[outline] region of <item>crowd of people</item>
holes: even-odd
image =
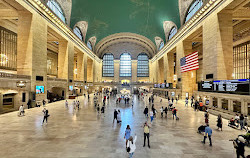
[[[150,148],[150,128],[153,128],[153,123],[157,116],[158,111],[155,106],[156,105],[155,101],[157,94],[146,93],[141,91],[138,95],[139,101],[143,101],[145,107],[143,113],[145,116],[145,121],[142,126],[144,142],[143,147],[147,144],[148,148]],[[113,97],[117,104],[123,103],[122,100],[124,100],[124,104],[126,105],[131,103],[131,107],[133,108],[134,103],[132,95],[113,95],[109,92],[102,93],[98,92],[93,94],[93,101],[96,112],[98,116],[102,114],[105,118],[105,111],[106,107],[109,103],[110,97]],[[197,101],[192,96],[189,101],[188,97],[184,101],[184,106],[187,107],[190,105],[196,111],[204,111],[204,121],[205,125],[201,125],[198,129],[198,133],[204,133],[203,139],[201,142],[205,144],[208,137],[209,141],[209,145],[212,146],[212,135],[213,131],[209,124],[209,114],[208,110],[201,101]],[[169,98],[168,96],[167,103],[164,107],[164,103],[162,103],[162,98],[159,98],[161,106],[159,110],[161,119],[166,118],[170,115],[174,120],[179,120],[177,113],[178,109],[174,106],[178,104],[179,97],[173,98],[175,97]],[[130,158],[132,158],[134,154],[136,149],[136,145],[137,135],[132,136],[132,130],[129,124],[125,130],[124,135],[126,150]],[[248,117],[246,116],[236,114],[234,118],[229,121],[229,125],[234,126],[238,128],[247,130],[247,123]],[[244,135],[233,142],[237,152],[237,156],[244,156],[244,142],[242,138]],[[113,124],[121,125],[122,123],[121,110],[118,108],[114,108]],[[45,108],[45,104],[43,101],[44,109],[42,110],[43,116],[42,124],[47,123],[50,115],[48,109]],[[73,110],[80,110],[80,99],[75,99],[71,104]],[[223,120],[221,115],[218,115],[217,120],[217,130],[222,131]],[[23,105],[19,109],[18,116],[24,116],[25,111]],[[67,99],[65,102],[65,108],[68,109],[69,107],[69,103]],[[88,100],[90,100],[90,97],[88,93]],[[150,122],[151,126],[147,123]],[[210,104],[207,101],[206,104]],[[147,102],[148,97],[148,104]]]

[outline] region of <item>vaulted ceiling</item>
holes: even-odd
[[[154,43],[154,37],[158,36],[165,40],[165,36],[163,26],[163,21],[172,21],[176,24],[179,29],[180,25],[180,21],[178,4],[178,0],[72,0],[71,29],[79,21],[88,21],[88,28],[86,40],[87,40],[91,37],[96,36],[97,38],[97,42],[110,35],[117,33],[126,32],[135,33],[146,37]]]

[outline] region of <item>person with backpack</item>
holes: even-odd
[[[135,142],[136,144],[137,136],[135,133],[135,137],[134,140],[132,136],[130,136],[130,139],[129,137],[128,141],[126,145],[127,152],[129,153],[129,158],[132,158],[134,154],[136,147]]]
[[[177,118],[177,109],[174,107],[172,111],[173,116],[173,120],[175,116],[176,120],[177,120],[178,116]]]
[[[50,115],[49,116],[48,111],[45,107],[43,111],[42,111],[44,114],[43,121],[42,125],[46,119],[46,124],[48,119],[48,118]]]

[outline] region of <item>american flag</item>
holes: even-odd
[[[180,59],[181,71],[181,73],[187,72],[188,71],[195,70],[199,69],[198,56],[198,52],[193,52],[193,53],[186,56]]]

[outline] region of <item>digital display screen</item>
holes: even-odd
[[[72,91],[73,91],[73,86],[69,86],[69,90]]]
[[[199,91],[205,91],[218,92],[222,92],[240,94],[249,94],[249,79],[240,79],[238,80],[222,80],[210,81],[206,81],[200,82],[198,87]]]
[[[44,86],[36,86],[36,94],[44,94]]]

